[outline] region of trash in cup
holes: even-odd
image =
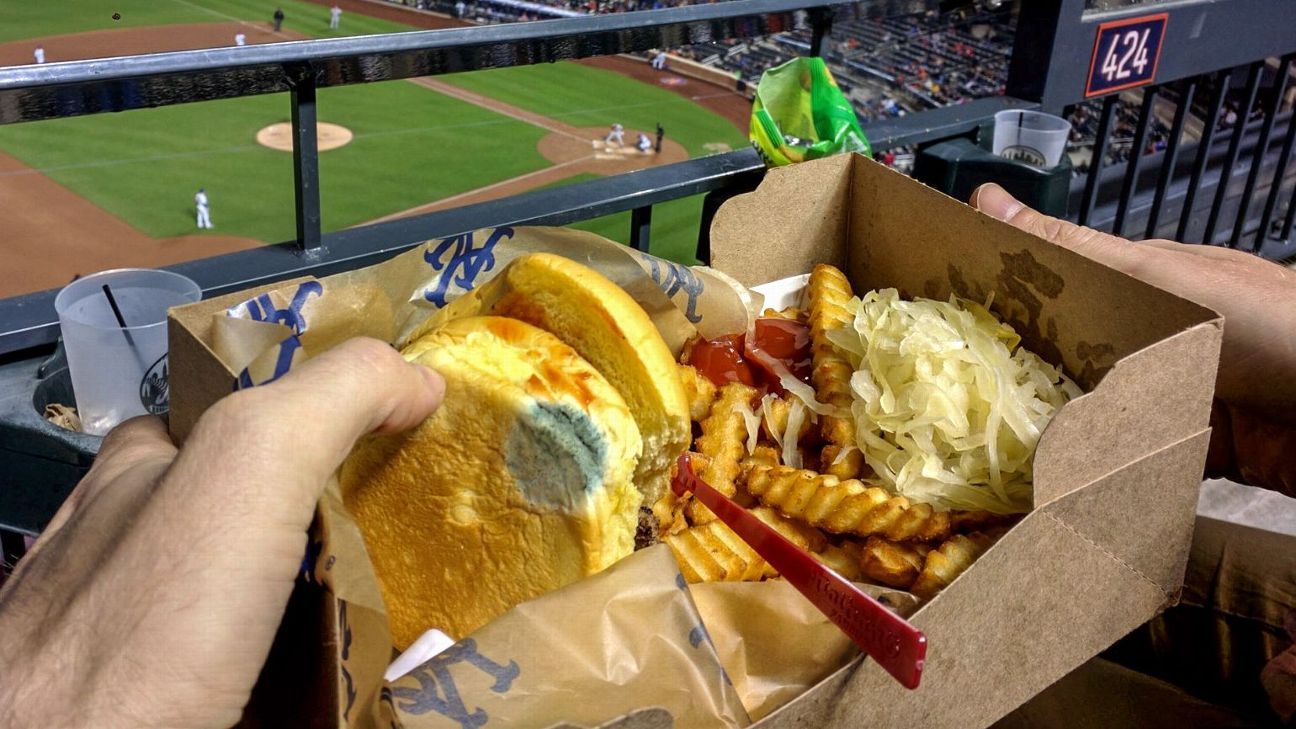
[[[115,269],[80,278],[63,288],[55,300],[76,401],[84,432],[101,436],[121,421],[141,414],[164,414],[169,408],[167,353],[167,308],[199,301],[202,291],[194,281],[175,273],[149,269]]]
[[[1042,112],[1014,110],[996,112],[992,152],[996,155],[1042,168],[1051,168],[1060,163],[1072,125],[1066,119]]]

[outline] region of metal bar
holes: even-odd
[[[10,572],[17,566],[18,562],[26,553],[24,535],[5,529],[0,529],[0,571]]]
[[[652,209],[651,204],[634,208],[631,212],[631,219],[630,242],[631,247],[643,252],[649,252]]]
[[[321,216],[317,132],[316,85],[313,71],[308,66],[297,71],[291,98],[291,117],[293,133],[293,158],[295,193],[296,231],[296,241],[299,248],[312,253],[318,252],[321,244]]]
[[[1250,65],[1244,93],[1244,103],[1238,106],[1237,118],[1221,173],[1220,179],[1201,242],[1208,245],[1213,245],[1216,228],[1234,170],[1239,158],[1240,146],[1247,129],[1247,124],[1258,90],[1263,62],[1257,62]]]
[[[1108,142],[1109,133],[1117,101],[1117,96],[1108,96],[1104,100],[1092,153],[1090,165],[1081,204],[1078,221],[1082,226],[1087,224],[1094,207],[1098,190],[1098,180],[1105,158]]]
[[[427,240],[474,230],[512,224],[562,225],[733,186],[751,190],[767,169],[756,151],[748,146],[735,151],[554,188],[533,191],[508,198],[325,234],[320,256],[304,256],[291,244],[272,245],[165,267],[194,279],[203,289],[205,296],[213,296],[303,275],[321,276],[380,262]],[[50,290],[0,300],[0,355],[54,343],[58,336],[58,319],[52,303],[58,290]]]
[[[284,68],[308,63],[319,72],[319,88],[642,51],[726,38],[752,37],[785,31],[795,26],[794,11],[846,4],[846,0],[737,0],[723,3],[706,3],[640,12],[602,14],[543,21],[220,48],[14,67],[0,69],[0,124],[289,91],[292,83]]]
[[[1068,45],[1069,30],[1080,20],[1085,8],[1084,0],[1032,0],[1020,3],[1012,53],[1010,58],[1005,91],[1006,95],[1041,103],[1045,112],[1056,113],[1066,104],[1077,99],[1069,99],[1054,106],[1043,103],[1050,84],[1051,69],[1074,61],[1077,56],[1073,52],[1069,57],[1062,55],[1063,47]]]
[[[1198,83],[1197,79],[1191,79],[1182,87],[1168,142],[1151,208],[1144,238],[1154,238],[1164,203],[1166,192],[1178,161],[1178,155],[1188,112],[1191,107]]]
[[[1279,240],[1290,242],[1292,234],[1293,226],[1296,221],[1296,185],[1293,189],[1292,199],[1289,203],[1286,213],[1285,220],[1279,236]],[[1296,119],[1293,119],[1293,124],[1296,124]]]
[[[1232,69],[1226,69],[1217,74],[1217,86],[1209,115],[1203,122],[1202,133],[1189,184],[1186,191],[1175,239],[1185,243],[1187,229],[1191,217],[1197,189],[1200,184],[1203,173],[1208,162],[1216,131],[1220,114],[1232,79]]]
[[[969,135],[988,124],[992,124],[994,113],[1003,110],[1034,110],[1039,108],[1037,103],[1006,96],[997,96],[978,99],[966,103],[926,110],[921,113],[862,125],[863,130],[875,153],[896,147],[929,141]]]
[[[1269,229],[1281,190],[1285,176],[1286,169],[1292,155],[1293,147],[1296,143],[1296,108],[1288,115],[1288,127],[1274,173],[1256,236],[1254,250],[1262,250],[1269,233]]]
[[[1113,225],[1113,233],[1123,237],[1124,223],[1136,188],[1137,178],[1147,140],[1154,105],[1158,95],[1158,88],[1152,87],[1144,91],[1140,112],[1120,197]]]
[[[831,32],[833,16],[832,10],[823,8],[813,8],[808,11],[812,32],[810,44],[809,55],[813,57],[821,57],[824,38]]]
[[[1259,138],[1254,150],[1248,175],[1239,204],[1238,211],[1232,233],[1228,243],[1229,248],[1238,248],[1248,215],[1252,198],[1267,151],[1274,124],[1280,111],[1287,85],[1292,58],[1290,54],[1281,60],[1274,83],[1274,95],[1266,114]],[[1275,183],[1280,183],[1282,178],[1275,178]],[[1254,250],[1260,249],[1258,242]]]

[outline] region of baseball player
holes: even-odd
[[[285,15],[282,8],[276,8],[273,14],[273,28],[276,33],[281,32],[282,24],[285,18]]]
[[[643,154],[649,153],[653,147],[653,143],[645,133],[639,133],[636,145],[637,149]]]
[[[618,147],[624,147],[624,128],[622,124],[614,122],[609,133],[605,139],[605,146],[610,146],[614,139]]]
[[[246,38],[245,34],[240,32],[235,35],[234,39],[237,46],[244,46],[246,43]]]
[[[209,229],[213,228],[210,217],[209,208],[209,201],[204,188],[199,188],[194,197],[196,209],[196,224],[198,229]]]
[[[43,64],[45,61],[45,52],[42,46],[37,46],[34,50],[33,54],[36,64]]]
[[[329,25],[330,29],[338,29],[340,25],[340,20],[343,10],[335,4],[330,10],[330,23]]]

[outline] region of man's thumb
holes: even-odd
[[[983,213],[1087,257],[1132,274],[1143,258],[1140,251],[1127,240],[1039,213],[1019,201],[996,183],[984,183],[971,194],[970,204]]]

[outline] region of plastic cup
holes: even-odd
[[[1042,112],[1014,110],[996,112],[992,152],[996,155],[1042,168],[1051,168],[1060,163],[1072,125],[1066,119]]]
[[[79,415],[85,432],[101,436],[121,421],[141,414],[165,414],[169,408],[167,317],[168,308],[200,300],[201,290],[195,282],[179,274],[150,269],[116,269],[88,275],[65,286],[56,297],[55,302]],[[120,325],[103,286],[110,288],[126,327]]]

